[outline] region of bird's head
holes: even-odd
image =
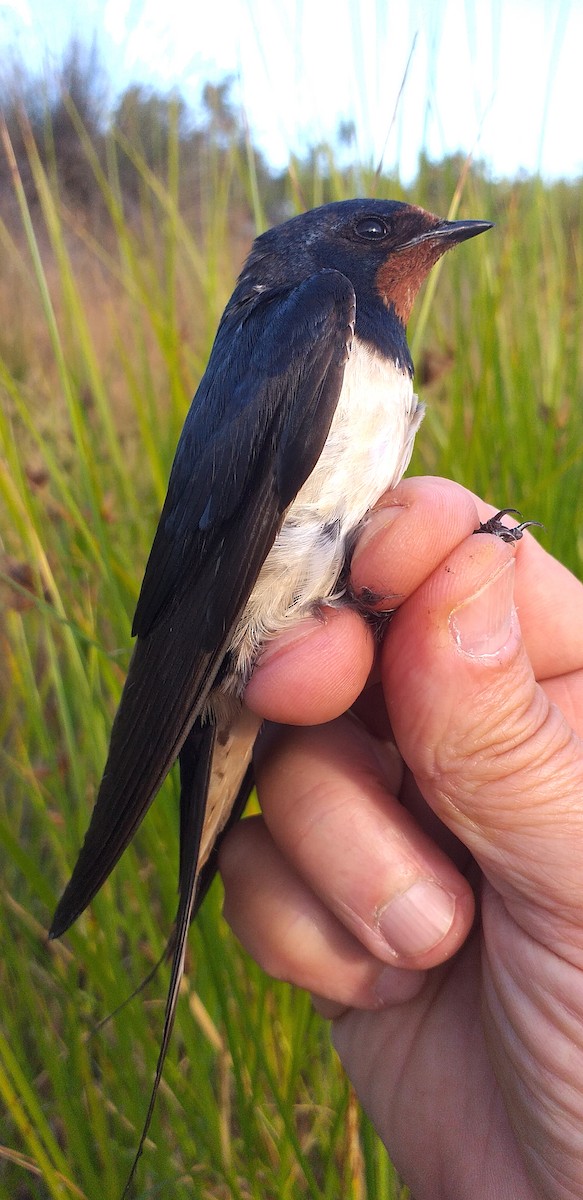
[[[430,269],[449,248],[490,228],[491,222],[475,220],[447,221],[418,207],[397,201],[356,199],[333,203],[313,209],[272,229],[257,239],[249,263],[267,273],[266,283],[280,284],[302,278],[314,271],[328,268],[340,271],[351,280],[357,296],[357,320],[359,303],[376,298],[395,313],[402,325],[406,326],[417,293]]]

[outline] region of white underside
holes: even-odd
[[[264,564],[233,639],[236,674],[245,682],[263,643],[306,616],[318,602],[340,599],[337,582],[357,527],[382,494],[399,482],[410,461],[415,434],[423,417],[423,406],[414,394],[410,376],[355,339],[345,371],[343,387],[327,441],[317,465],[288,510],[278,536]]]

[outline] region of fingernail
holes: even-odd
[[[515,620],[514,593],[514,563],[512,559],[476,593],[453,610],[450,616],[450,628],[459,647],[468,655],[479,657],[495,655],[506,645],[511,634]]]
[[[407,510],[407,506],[394,504],[372,512],[367,516],[360,529],[352,558],[352,566],[357,561],[359,556],[374,539],[379,534],[393,524],[398,517]]]
[[[440,943],[451,927],[455,912],[455,897],[431,881],[419,880],[407,890],[394,898],[380,913],[378,924],[381,933],[395,954],[411,957],[425,953]]]

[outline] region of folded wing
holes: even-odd
[[[60,936],[90,902],[127,847],[201,711],[226,654],[233,631],[274,540],[285,511],[319,459],[337,404],[354,325],[355,299],[351,283],[336,271],[323,271],[289,289],[274,289],[226,308],[204,376],[185,421],[170,478],[168,492],[147,566],[134,620],[137,641],[112,731],[108,759],[87,834],[71,879],[56,910],[50,936]],[[182,813],[183,824],[200,837],[205,813]],[[181,871],[184,897],[186,877],[183,858]],[[205,804],[199,792],[195,804]]]

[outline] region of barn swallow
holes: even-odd
[[[396,486],[407,467],[424,410],[413,390],[413,366],[405,334],[414,299],[427,273],[449,248],[492,227],[488,221],[445,221],[417,207],[396,201],[356,199],[315,208],[257,237],[219,325],[209,362],[184,423],[170,477],[168,491],[143,579],[131,632],[138,637],[111,735],[109,753],[90,824],[71,879],[57,907],[49,937],[60,937],[91,901],[127,847],[176,758],[180,769],[179,901],[172,944],[173,958],[162,1042],[150,1104],[132,1175],[149,1125],[174,1019],[189,924],[216,870],[217,849],[225,830],[240,814],[253,784],[251,755],[260,722],[242,703],[246,684],[265,644],[322,605],[349,601],[346,581],[352,545],[367,513],[385,491]]]

